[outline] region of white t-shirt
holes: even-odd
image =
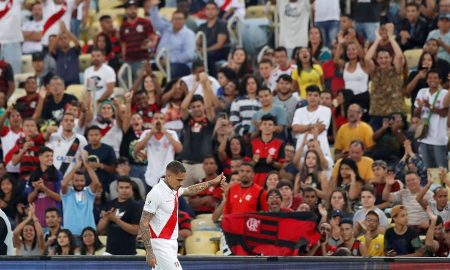
[[[120,147],[122,140],[123,136],[123,132],[121,128],[118,125],[116,120],[113,120],[111,126],[104,136],[102,137],[101,142],[110,146],[113,148],[117,159],[120,155]],[[95,125],[99,127],[103,130],[108,128],[108,124],[103,124],[94,119],[89,125],[89,126],[93,126]]]
[[[59,12],[65,6],[62,4],[55,5],[54,0],[48,0],[43,3],[43,18],[44,24],[53,15]],[[60,20],[63,20],[67,29],[70,29],[70,23],[73,11],[75,7],[75,0],[66,0],[67,8],[64,14]],[[43,45],[47,46],[49,42],[49,37],[52,35],[58,35],[60,31],[59,21],[57,21],[46,31],[41,40]]]
[[[81,153],[81,152],[87,144],[87,139],[83,136],[78,134],[74,134],[71,138],[66,138],[60,133],[57,132],[52,134],[49,140],[46,145],[54,151],[54,166],[59,170],[63,163],[70,163],[70,164],[65,172],[64,176],[68,174],[76,163],[76,159]],[[73,156],[66,156],[69,149],[73,144],[73,143],[76,138],[78,138],[79,142],[78,148],[76,152]]]
[[[297,109],[295,112],[292,125],[297,125],[295,124],[304,125],[314,124],[318,122],[322,122],[325,126],[325,130],[318,135],[318,140],[322,150],[325,155],[330,155],[330,150],[328,141],[327,136],[327,131],[330,124],[331,118],[331,110],[327,107],[320,105],[315,111],[311,112],[307,111],[307,106]],[[296,150],[300,147],[303,141],[305,134],[297,134],[297,141]],[[312,135],[308,135],[312,137]]]
[[[440,212],[437,208],[436,200],[432,199],[428,202],[429,204],[431,209],[434,214],[440,216],[443,220],[444,224],[448,221],[450,220],[450,202],[447,202],[447,204]]]
[[[421,144],[422,143],[433,145],[447,145],[448,140],[447,131],[447,117],[442,117],[437,114],[432,114],[429,125],[428,134],[425,138],[420,140]],[[436,92],[432,95],[430,95],[429,88],[422,88],[418,93],[414,105],[418,109],[418,100],[428,100],[430,106],[432,106],[434,99],[438,92]],[[443,89],[440,92],[435,104],[433,107],[440,109],[444,108],[444,99],[448,92],[447,90]],[[421,117],[422,119],[426,119],[429,114],[429,108],[422,108]]]
[[[280,76],[285,74],[290,76],[292,72],[297,66],[291,63],[287,69],[282,69],[277,65],[272,71],[270,75],[268,88],[269,87],[273,92],[277,87],[277,81],[279,77]]]
[[[173,232],[168,240],[177,240],[178,236],[178,209],[179,208],[175,209],[175,199],[178,200],[177,196],[182,196],[185,190],[184,188],[180,188],[178,192],[170,188],[164,181],[160,181],[157,185],[155,185],[152,189],[147,195],[143,210],[144,211],[154,214],[154,215],[150,222],[150,226],[151,230],[157,237],[152,236],[153,239],[158,237],[171,218],[176,220]]]
[[[73,130],[75,133],[80,135],[84,136],[85,132],[85,128],[84,127],[80,127],[79,123],[79,119],[77,118],[75,118],[74,122],[75,126]],[[58,128],[57,132],[61,134],[62,134],[63,130],[63,128],[61,124]]]
[[[308,30],[310,15],[310,0],[298,0],[295,2],[291,2],[288,0],[278,0],[277,3],[280,21],[280,29],[279,44],[289,49],[293,49],[296,47],[306,47],[308,43]]]
[[[193,86],[193,81],[194,83],[195,76],[191,74],[192,75],[188,75],[181,78],[186,84],[188,88],[188,90],[191,90]],[[217,91],[220,87],[220,85],[218,81],[213,77],[212,76],[208,76],[211,83],[212,90],[215,96],[216,94],[217,96]],[[203,96],[203,88],[201,84],[200,84],[197,89],[195,93],[196,94]]]
[[[339,21],[340,17],[340,0],[315,0],[314,6],[315,8],[315,14],[314,18],[315,22],[334,21]]]
[[[153,135],[148,142],[146,147],[147,157],[148,162],[147,169],[145,175],[145,180],[148,185],[154,187],[158,183],[158,179],[165,174],[165,168],[170,162],[174,160],[175,152],[173,146],[165,135],[158,140],[154,135]],[[168,131],[176,141],[180,141],[176,132],[172,130],[168,130]],[[143,132],[141,136],[139,141],[143,141],[145,137],[151,130],[151,129]]]
[[[245,1],[243,0],[231,0],[229,4],[226,6],[224,11],[226,12],[230,10],[231,8],[235,8],[234,14],[235,14],[242,20],[244,20],[245,19],[246,11]],[[215,2],[221,10],[225,2],[228,2],[225,0],[215,0]]]
[[[0,11],[4,11],[5,9],[9,8],[8,12],[0,19],[0,44],[6,44],[10,43],[23,42],[23,37],[22,32],[20,28],[21,26],[21,7],[24,0],[7,0],[0,3]]]
[[[41,42],[37,41],[24,41],[22,45],[22,49],[23,53],[28,54],[34,53],[37,52],[41,52],[43,48]],[[37,21],[32,20],[30,21],[26,21],[22,26],[22,31],[25,32],[40,32],[43,30],[44,22],[43,20]]]
[[[16,144],[17,141],[23,134],[22,130],[17,133],[15,133],[8,127],[3,127],[3,129],[1,132],[1,145],[3,153],[4,160],[5,162],[5,157],[10,154],[9,152],[11,151]],[[7,172],[12,173],[18,173],[20,169],[20,163],[14,166],[11,161],[12,160],[8,160],[6,164],[6,168]]]
[[[85,70],[84,75],[84,83],[87,89],[89,88],[88,79],[95,80],[96,91],[93,89],[91,89],[91,93],[93,97],[92,100],[95,102],[106,92],[107,88],[107,84],[116,82],[116,74],[114,70],[110,66],[106,64],[102,64],[102,66],[96,71],[94,66],[91,66]],[[95,97],[94,95],[95,92]]]

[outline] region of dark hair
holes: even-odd
[[[350,146],[355,145],[357,145],[361,147],[364,152],[365,149],[363,141],[359,140],[360,139],[356,139],[352,141],[351,140]]]
[[[316,92],[320,94],[321,90],[320,89],[317,85],[310,85],[308,86],[307,86],[305,90],[306,90],[307,93],[312,92]]]
[[[58,234],[64,233],[68,236],[69,240],[69,255],[74,255],[76,247],[77,249],[75,238],[72,233],[69,229],[62,229],[57,233],[57,237],[60,235]],[[55,254],[58,255],[62,255],[62,248],[56,240],[57,245],[56,243]]]
[[[36,231],[36,228],[33,221],[29,221],[31,222],[26,223],[24,227],[22,228],[21,233],[21,240],[23,247],[26,251],[30,251],[34,250],[36,246],[38,238],[38,235]],[[35,231],[35,235],[32,243],[31,248],[32,249],[28,250],[27,246],[25,245],[25,241],[23,233],[24,230],[23,230],[25,226],[29,226],[33,227],[34,231]]]
[[[366,218],[369,214],[370,215],[376,216],[379,221],[379,215],[375,212],[377,211],[371,210],[366,213]]]
[[[38,155],[40,156],[47,152],[49,152],[53,153],[54,151],[50,148],[46,146],[42,146],[39,150]]]
[[[203,104],[204,104],[204,100],[203,96],[196,94],[192,97],[190,104],[194,104],[192,103],[199,101]]]
[[[430,74],[437,74],[439,79],[440,79],[442,78],[441,73],[438,69],[434,68],[433,68],[428,71],[426,77],[427,75],[427,79]]]
[[[119,165],[127,163],[129,164],[129,159],[126,157],[122,156],[118,158],[116,162],[116,165]]]
[[[294,188],[291,181],[287,180],[280,180],[277,185],[276,188],[279,189],[286,186],[290,188],[292,191]]]
[[[13,176],[8,173],[4,175],[0,178],[0,186],[3,181],[9,181],[11,183],[12,187],[12,194],[13,198],[14,198],[16,191],[16,186]],[[0,190],[0,198],[2,198],[3,199],[5,195],[1,189]]]
[[[269,65],[273,66],[273,64],[271,60],[267,59],[262,59],[258,64],[258,66],[262,64],[269,64]]]
[[[86,130],[86,135],[88,135],[90,131],[95,130],[101,132],[101,130],[99,126],[95,125],[91,126]]]
[[[350,224],[353,228],[353,222],[352,220],[348,218],[344,218],[343,220],[342,218],[339,224],[339,226],[343,225],[344,224]]]
[[[309,172],[305,162],[303,162],[303,166],[300,168],[299,173],[300,181],[304,181],[309,177],[307,176],[311,176],[313,183],[314,181],[319,182],[319,173],[323,171],[323,169],[320,163],[320,158],[319,153],[315,150],[311,149],[307,151],[306,150],[304,158],[306,161],[306,158],[309,153],[313,153],[316,157],[316,164],[314,168],[312,173]]]
[[[246,75],[247,74],[251,73],[251,67],[249,64],[250,61],[249,60],[250,56],[247,53],[243,48],[236,48],[231,52],[232,54],[232,58],[236,52],[240,50],[240,51],[244,52],[244,61],[239,68],[236,73],[238,77],[241,77]]]
[[[118,176],[117,179],[117,187],[119,183],[119,182],[128,183],[131,185],[132,185],[132,182],[131,178],[127,175],[123,175],[125,176]]]
[[[166,171],[169,171],[175,174],[186,173],[186,169],[182,163],[176,160],[171,162],[166,166]]]
[[[276,47],[274,50],[274,52],[283,52],[287,55],[288,53],[286,47],[282,46],[278,46],[280,47]]]
[[[90,227],[86,227],[82,230],[81,234],[82,242],[81,240],[80,254],[82,255],[86,255],[87,251],[87,247],[84,242],[83,239],[83,234],[87,231],[91,231],[94,235],[95,240],[94,241],[94,251],[97,251],[103,248],[104,246],[104,244],[100,241],[99,236],[97,232],[94,228]]]
[[[235,71],[228,67],[223,67],[216,73],[223,73],[223,74],[227,79],[231,81],[232,80],[238,80],[239,77],[238,76]]]
[[[290,75],[286,74],[281,74],[277,79],[276,81],[277,83],[281,81],[281,80],[289,82],[292,82],[292,77]]]
[[[260,88],[260,83],[257,77],[254,75],[248,74],[250,75],[246,75],[242,78],[239,89],[239,96],[246,96],[247,94],[247,83],[249,79],[254,79],[256,83],[257,89],[256,89],[257,91],[255,92],[258,92]]]
[[[335,111],[337,116],[341,115],[341,111],[345,112],[344,113],[343,117],[347,117],[347,110],[349,106],[353,103],[354,96],[355,96],[352,90],[348,89],[343,89],[338,91],[338,95],[341,94],[342,94],[344,101],[344,102],[337,107]]]
[[[408,169],[405,174],[405,178],[407,175],[413,174],[417,176],[416,177],[420,178],[420,177],[417,171],[415,170]]]
[[[267,190],[268,189],[267,182],[268,179],[271,175],[276,174],[278,177],[279,175],[278,171],[273,170],[275,171],[270,171],[265,178],[264,183],[264,190]]]
[[[280,198],[282,199],[282,195],[280,191],[277,189],[272,189],[267,192],[266,200],[268,201],[270,196],[273,194],[275,194]]]
[[[105,56],[109,55],[112,51],[112,43],[110,38],[108,34],[104,33],[100,33],[95,37],[94,44],[95,47],[94,47],[91,52],[95,51],[99,51],[105,55]],[[101,50],[98,46],[98,41],[99,37],[103,37],[105,40],[105,46],[104,50]]]
[[[414,7],[418,10],[420,9],[419,5],[414,2],[409,2],[405,4],[405,9],[408,7]]]
[[[332,211],[331,199],[334,193],[341,193],[341,196],[342,194],[344,200],[344,204],[343,209],[340,209],[343,211],[347,213],[351,212],[350,209],[350,205],[347,192],[343,189],[338,187],[330,193],[328,200],[328,206],[327,204],[328,210],[327,208],[328,212]]]
[[[337,178],[337,187],[340,187],[343,183],[343,178],[340,172],[342,166],[345,165],[349,166],[354,172],[356,177],[356,181],[358,181],[363,182],[359,174],[358,168],[356,162],[353,160],[349,158],[343,158],[340,163],[339,166]]]
[[[203,157],[203,161],[207,159],[212,159],[217,166],[216,158],[212,155],[206,155]]]
[[[432,61],[432,65],[431,68],[435,68],[436,64],[436,60],[435,59],[431,53],[424,51],[426,52],[423,52],[420,56],[418,63],[418,69],[421,69],[422,68],[425,55],[429,55],[430,56]]]
[[[100,22],[108,19],[112,19],[110,15],[102,15],[99,19]]]
[[[233,160],[231,149],[231,141],[234,140],[238,140],[241,146],[240,157],[241,158],[245,156],[245,149],[244,144],[240,136],[235,136],[231,138],[227,143],[225,151],[228,157],[232,158]]]
[[[303,194],[311,192],[315,193],[316,197],[317,195],[317,194],[316,190],[311,187],[307,187],[303,190]]]
[[[297,73],[300,78],[301,74],[302,70],[303,72],[303,64],[298,55],[302,48],[303,49],[307,49],[310,54],[309,64],[312,70],[313,69],[314,69],[313,57],[311,54],[311,53],[308,48],[304,47],[299,47],[301,48],[297,48],[295,54],[295,59],[297,67]]]
[[[313,50],[312,45],[310,40],[309,40],[307,45],[308,47],[311,51],[312,57],[318,61],[320,56],[321,50],[323,47],[323,36],[322,32],[319,27],[315,26],[314,26],[309,29],[308,34],[309,36],[309,32],[313,29],[317,29],[319,31],[320,41],[319,45],[315,53],[313,55]]]
[[[243,161],[240,166],[243,167],[241,166],[246,166],[251,168],[252,170],[253,171],[254,171],[254,167],[253,164],[247,161]]]
[[[384,48],[380,48],[378,49],[377,50],[376,55],[378,58],[379,53],[384,52],[388,53],[390,57],[391,56],[392,58],[391,53],[388,49]]]
[[[270,88],[266,86],[262,86],[259,90],[258,88],[257,94],[259,95],[260,92],[268,91],[271,95],[272,92]]]
[[[360,194],[365,191],[370,193],[374,196],[376,196],[376,192],[374,187],[370,185],[364,185],[361,190]]]
[[[213,1],[208,1],[205,6],[209,5],[213,5],[214,6],[218,9],[219,8],[217,4],[218,3],[216,3]]]
[[[340,17],[344,17],[349,19],[352,20],[353,20],[352,16],[351,15],[346,13],[342,13],[340,16]]]
[[[56,212],[59,218],[60,216],[61,218],[61,214],[59,209],[55,207],[50,207],[45,210],[45,214],[49,212]]]
[[[262,116],[260,122],[272,121],[274,125],[277,125],[277,121],[275,117],[272,115],[270,114],[266,114]]]

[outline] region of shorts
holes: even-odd
[[[178,244],[177,240],[157,239],[151,239],[151,242],[154,255],[155,255],[157,264],[154,270],[182,270],[181,265],[177,258],[178,252]]]

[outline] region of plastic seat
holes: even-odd
[[[165,8],[161,8],[159,12],[160,16],[165,18],[166,19],[170,21],[172,18],[173,13],[175,12],[176,8],[170,7],[163,7]]]
[[[90,54],[81,54],[79,58],[80,72],[84,72],[84,70],[91,66],[92,58]]]
[[[123,4],[123,1],[119,0],[99,0],[99,7],[100,11],[107,9],[114,9],[115,7]]]
[[[124,88],[120,87],[114,87],[114,89],[113,96],[116,97],[121,96],[125,96],[123,95],[127,92],[126,91]]]
[[[140,256],[146,256],[146,250],[144,249],[143,249],[140,248],[136,249],[137,254],[135,255]]]
[[[197,218],[191,221],[191,229],[193,232],[196,231],[212,231],[217,230],[219,229],[218,225],[213,222],[211,218]]]
[[[406,50],[404,53],[404,57],[405,55],[408,70],[409,70],[417,68],[418,63],[421,55],[423,51],[422,49],[413,49],[409,50]]]
[[[197,231],[187,238],[185,242],[186,252],[187,255],[215,255],[219,250],[218,241],[215,241],[212,232],[207,232]]]
[[[10,106],[14,104],[15,104],[16,100],[21,97],[25,96],[26,94],[25,90],[22,88],[16,88],[11,96],[8,100],[7,105]]]
[[[212,221],[212,214],[200,214],[195,217],[198,219],[211,219]]]
[[[22,55],[21,60],[22,64],[21,73],[33,73],[34,71],[32,64],[32,56],[30,55]]]
[[[153,71],[153,73],[156,77],[157,81],[160,86],[162,86],[163,81],[165,77],[163,73],[160,71]]]
[[[66,93],[74,95],[79,101],[82,101],[83,99],[84,90],[84,86],[80,84],[76,84],[68,86],[66,90],[65,91]]]
[[[246,14],[245,18],[247,19],[256,18],[264,18],[266,14],[266,6],[262,5],[257,5],[255,6],[251,6],[246,8]]]
[[[18,73],[20,74],[15,74],[14,77],[15,87],[18,88],[19,88],[20,83],[26,82],[25,81],[26,79],[31,76],[34,76],[34,73]]]
[[[93,39],[97,34],[101,32],[101,26],[99,21],[94,21],[90,27],[89,28],[89,34],[90,38],[92,38]]]

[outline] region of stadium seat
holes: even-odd
[[[101,26],[99,21],[94,21],[90,27],[89,28],[89,37],[93,39],[97,34],[101,32]]]
[[[8,100],[7,105],[10,106],[14,104],[15,104],[16,100],[21,97],[25,96],[26,94],[25,90],[21,88],[16,88],[11,96]]]
[[[137,248],[136,250],[137,254],[135,255],[140,256],[146,256],[146,251],[145,249]]]
[[[125,9],[121,8],[117,8],[119,9],[107,9],[101,10],[97,13],[95,14],[94,18],[94,22],[98,22],[100,17],[104,15],[110,15],[114,22],[121,24],[122,21],[124,17],[125,11]]]
[[[84,70],[91,66],[92,58],[90,54],[81,54],[79,57],[80,72],[84,72]]]
[[[107,9],[114,9],[115,7],[123,4],[123,1],[119,0],[99,0],[98,4],[99,6],[100,11]]]
[[[34,72],[34,70],[32,66],[32,56],[30,55],[22,55],[21,61],[22,63],[22,68],[21,73],[30,73]]]
[[[187,255],[215,255],[219,249],[218,242],[214,239],[217,238],[217,234],[213,234],[213,232],[209,232],[197,231],[187,238],[185,242],[186,252]]]
[[[76,84],[68,86],[66,90],[65,91],[66,93],[74,95],[79,101],[82,101],[83,99],[84,90],[84,86],[80,84]]]
[[[247,8],[246,9],[246,14],[245,18],[247,19],[256,18],[264,18],[266,14],[266,6],[262,5],[258,5],[254,6],[251,6]]]
[[[406,50],[404,53],[406,60],[408,70],[414,69],[418,67],[417,66],[419,61],[419,59],[423,51],[422,49],[413,49],[409,50]]]
[[[191,221],[191,229],[193,232],[196,231],[214,231],[219,229],[219,227],[213,222],[211,218],[196,218]]]
[[[196,219],[211,219],[212,221],[212,214],[200,214],[196,216]]]
[[[34,73],[18,73],[20,74],[16,74],[14,75],[15,87],[18,88],[19,88],[20,83],[26,82],[24,81],[29,77],[34,75]]]
[[[175,12],[176,8],[170,7],[163,7],[165,8],[161,8],[159,12],[160,16],[165,18],[166,19],[170,21],[172,18],[173,13]]]
[[[157,81],[159,85],[162,85],[164,78],[164,74],[160,71],[153,71],[153,73],[156,77]]]
[[[115,87],[114,89],[113,96],[116,97],[120,96],[124,96],[124,95],[126,92],[127,91],[123,88],[121,87]]]

